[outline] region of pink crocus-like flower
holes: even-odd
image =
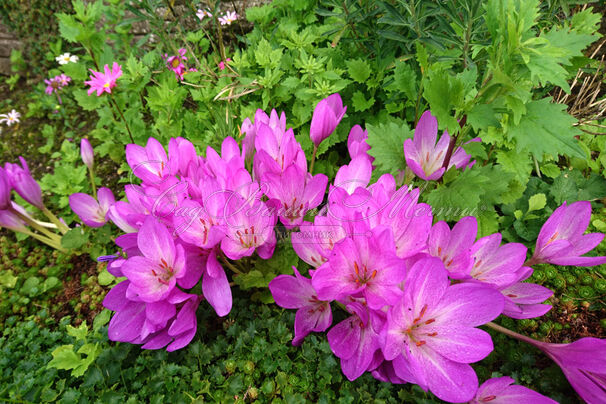
[[[188,59],[185,55],[187,50],[183,48],[178,50],[178,55],[169,57],[165,53],[164,57],[166,60],[166,65],[168,69],[172,70],[175,74],[178,80],[183,80],[184,74],[188,71],[184,63]]]
[[[42,192],[40,186],[32,176],[26,161],[21,155],[19,158],[21,165],[9,163],[5,163],[5,169],[11,182],[12,188],[26,201],[40,209],[45,208],[42,199]]]
[[[477,391],[478,383],[476,374],[469,364],[485,358],[493,349],[491,337],[484,331],[474,328],[495,319],[503,310],[503,299],[501,294],[493,288],[483,285],[466,283],[451,285],[442,262],[438,258],[430,257],[417,261],[410,269],[404,284],[403,298],[388,311],[382,351],[386,360],[392,360],[396,376],[405,381],[412,382],[433,393],[440,399],[451,402],[463,402],[471,400]]]
[[[212,15],[209,10],[205,9],[198,9],[196,13],[196,15],[201,21],[206,17],[212,17]]]
[[[110,208],[115,202],[114,195],[110,189],[102,187],[98,191],[98,203],[92,196],[82,193],[75,193],[69,196],[69,203],[70,207],[87,226],[96,228],[101,227],[107,223],[107,214]]]
[[[5,210],[10,206],[11,200],[11,192],[12,188],[10,179],[7,172],[0,166],[0,211]]]
[[[432,115],[430,111],[426,111],[421,117],[416,126],[413,139],[406,139],[404,143],[404,151],[406,163],[411,170],[419,177],[427,181],[439,179],[447,169],[443,165],[451,139],[450,135],[445,131],[439,140],[436,145],[438,126],[437,119]],[[460,169],[470,168],[474,162],[469,163],[471,156],[460,147],[453,152],[447,168],[456,167]],[[470,141],[481,141],[477,138]]]
[[[226,67],[227,63],[232,61],[232,59],[231,58],[227,58],[223,61],[220,61],[218,64],[218,66],[220,70],[224,70]]]
[[[81,156],[82,160],[86,166],[91,170],[94,164],[94,152],[92,147],[88,139],[84,138],[82,138],[81,143]]]
[[[540,349],[560,366],[564,374],[572,386],[576,391],[587,403],[592,404],[602,403],[606,402],[606,340],[590,337],[581,339],[569,344],[557,344],[540,342],[524,336],[523,340],[535,346]]]
[[[277,305],[284,308],[291,309],[298,309],[295,318],[295,336],[292,342],[295,346],[300,345],[305,337],[311,332],[321,332],[326,330],[332,323],[332,313],[329,302],[319,300],[314,289],[311,284],[311,279],[303,277],[295,267],[293,267],[295,276],[285,275],[280,275],[273,279],[269,284],[270,291]]]
[[[473,264],[470,249],[474,242],[477,234],[477,219],[471,215],[463,218],[453,226],[452,231],[446,222],[440,221],[433,226],[429,235],[428,245],[430,254],[441,259],[451,278],[457,279],[461,279],[469,277],[469,272]]]
[[[385,317],[378,312],[369,310],[366,306],[357,301],[354,301],[346,305],[347,310],[353,315],[334,326],[327,334],[327,338],[332,351],[340,359],[342,371],[349,380],[353,381],[363,374],[367,369],[377,367],[372,365],[375,359],[375,355],[381,348],[379,333],[385,322]]]
[[[185,252],[182,246],[175,243],[168,229],[152,216],[148,216],[139,231],[137,237],[137,245],[143,256],[133,256],[124,262],[121,269],[130,282],[129,291],[138,296],[143,301],[148,303],[161,301],[166,298],[175,287],[177,279],[181,278],[186,275],[185,260]]]
[[[511,404],[515,403],[550,404],[557,404],[557,402],[530,389],[523,386],[512,384],[516,381],[510,377],[505,376],[503,377],[493,378],[486,381],[479,387],[475,397],[468,403],[473,404]]]
[[[225,15],[221,17],[218,18],[219,21],[221,25],[231,25],[231,23],[236,21],[239,17],[237,13],[231,11],[227,11]]]
[[[122,76],[123,72],[122,73],[121,66],[115,61],[112,66],[111,71],[108,65],[104,65],[104,73],[99,72],[89,69],[92,74],[89,81],[85,81],[85,84],[91,86],[87,93],[90,95],[96,91],[96,96],[101,96],[104,92],[111,93],[111,89],[115,87],[117,79]]]
[[[392,232],[386,229],[379,227],[368,232],[368,234],[354,236],[353,238],[346,238],[335,245],[329,260],[318,268],[312,278],[312,284],[320,299],[325,300],[343,299],[349,296],[363,296],[370,308],[377,310],[399,298],[401,294],[398,284],[404,280],[406,272],[403,260],[397,257]]]
[[[14,109],[12,109],[9,113],[5,114],[0,114],[0,124],[4,123],[8,126],[10,126],[21,121],[19,119],[22,115]]]
[[[604,234],[598,233],[583,234],[588,227],[591,216],[591,204],[587,201],[579,201],[569,205],[565,202],[555,210],[542,227],[538,237],[533,257],[529,260],[529,265],[546,262],[556,265],[594,266],[606,263],[606,256],[592,257],[582,256],[599,245],[604,238]]]
[[[362,129],[361,125],[355,125],[350,131],[348,138],[347,145],[351,160],[361,154],[367,154],[368,150],[370,150],[370,147],[367,142],[368,136],[368,131]],[[371,162],[374,162],[374,157],[368,156]]]
[[[343,117],[345,115],[347,108],[343,106],[342,100],[339,94],[335,93],[322,100],[317,104],[312,117],[310,129],[310,136],[312,141],[316,147],[325,139],[332,134]]]

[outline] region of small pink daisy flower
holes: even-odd
[[[196,13],[196,16],[201,20],[202,20],[206,17],[212,17],[212,14],[207,10],[198,9]]]
[[[44,81],[47,86],[44,92],[49,95],[56,93],[69,83],[72,79],[70,77],[65,75],[66,74],[62,74],[49,79],[45,79]]]
[[[166,60],[166,64],[168,69],[172,70],[175,74],[178,80],[183,80],[183,77],[187,69],[183,62],[188,60],[185,54],[187,50],[183,48],[178,50],[179,56],[172,56],[168,57],[165,53],[164,57]]]
[[[227,11],[225,15],[221,17],[218,18],[219,21],[221,25],[229,25],[233,22],[237,20],[239,16],[236,12]]]
[[[111,72],[107,63],[104,67],[104,73],[98,72],[91,69],[92,74],[89,81],[85,81],[85,84],[92,86],[88,91],[88,95],[90,95],[94,92],[97,91],[97,96],[101,96],[104,92],[111,93],[111,89],[116,86],[116,81],[122,74],[121,66],[117,62],[113,62]]]

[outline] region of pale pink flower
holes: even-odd
[[[237,20],[239,16],[236,12],[227,11],[225,15],[221,17],[218,18],[219,21],[221,25],[229,25],[233,22]]]

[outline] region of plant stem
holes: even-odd
[[[94,178],[94,166],[93,166],[89,168],[89,175],[90,181],[92,188],[94,198],[97,199],[97,193],[96,186]]]
[[[313,153],[312,155],[310,167],[310,174],[313,175],[313,170],[316,157],[318,146],[314,145]]]
[[[48,230],[39,224],[31,218],[14,209],[11,209],[11,212],[17,215],[18,217],[29,225],[43,234],[53,241],[60,241],[60,236]]]
[[[63,234],[67,233],[70,229],[63,223],[50,211],[45,207],[43,207],[42,212],[50,219],[52,223],[56,225],[60,232]]]
[[[225,256],[221,255],[221,258],[224,264],[230,269],[237,274],[242,274],[242,272],[238,269],[225,258]]]
[[[132,143],[134,144],[135,142],[127,122],[123,114],[114,97],[112,93],[110,93],[110,99],[118,112],[121,118],[124,123]]]
[[[536,346],[537,341],[531,338],[515,332],[508,329],[497,324],[492,322],[488,322],[486,325],[491,328],[518,340],[523,341]]]
[[[34,238],[59,251],[66,253],[68,251],[61,247],[60,242],[61,241],[55,241],[43,236],[36,233],[34,233],[28,230],[23,231],[15,230],[15,232],[19,232],[25,234]]]

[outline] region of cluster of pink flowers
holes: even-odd
[[[519,319],[541,316],[552,307],[543,303],[553,293],[542,286],[524,282],[532,273],[531,265],[543,262],[570,265],[597,265],[606,262],[606,257],[582,257],[603,239],[603,234],[584,235],[592,209],[587,201],[561,205],[544,225],[532,258],[527,261],[527,247],[517,243],[502,244],[500,233],[477,239],[477,220],[469,216],[450,227],[446,222],[433,223],[432,208],[419,200],[421,190],[397,186],[393,175],[385,174],[371,184],[373,170],[366,131],[357,125],[351,129],[347,145],[352,162],[339,169],[331,185],[324,174],[312,175],[307,158],[292,129],[286,129],[286,115],[258,110],[253,120],[246,118],[242,125],[242,147],[230,136],[223,141],[220,154],[209,146],[204,157],[199,156],[192,143],[182,138],[171,139],[167,151],[152,137],[145,147],[129,144],[126,150],[127,162],[142,185],[126,185],[127,201],[113,202],[113,195],[99,196],[99,202],[88,199],[91,209],[74,209],[86,224],[97,226],[110,220],[127,233],[115,240],[123,252],[103,258],[114,276],[127,278],[108,292],[103,305],[116,312],[109,325],[109,339],[143,345],[143,349],[165,348],[170,351],[184,347],[192,340],[197,330],[196,310],[205,299],[220,317],[229,314],[232,304],[231,290],[224,266],[232,269],[236,260],[256,254],[263,259],[271,258],[276,244],[275,226],[279,220],[291,233],[292,246],[299,257],[311,267],[305,276],[293,266],[293,275],[279,275],[268,286],[278,306],[296,310],[293,345],[300,345],[310,332],[325,332],[333,324],[332,308],[342,307],[349,315],[326,333],[332,352],[340,359],[343,372],[352,381],[368,371],[379,380],[394,383],[416,383],[443,400],[453,402],[483,402],[510,397],[549,403],[553,400],[513,383],[511,378],[492,379],[480,386],[471,364],[484,358],[494,349],[490,335],[479,328],[501,315]],[[592,350],[601,358],[606,354],[605,340],[584,339],[568,345],[534,343],[559,363],[581,396],[605,398],[606,361],[583,361]],[[316,149],[334,131],[346,112],[338,93],[320,102],[314,112],[309,133]],[[430,114],[425,114],[414,135],[438,131]],[[459,169],[469,165],[469,156],[460,151],[452,163]],[[320,206],[319,214],[312,218],[306,213]],[[430,178],[433,168],[422,171]],[[426,146],[418,145],[424,156]],[[328,188],[327,202],[321,206]]]

